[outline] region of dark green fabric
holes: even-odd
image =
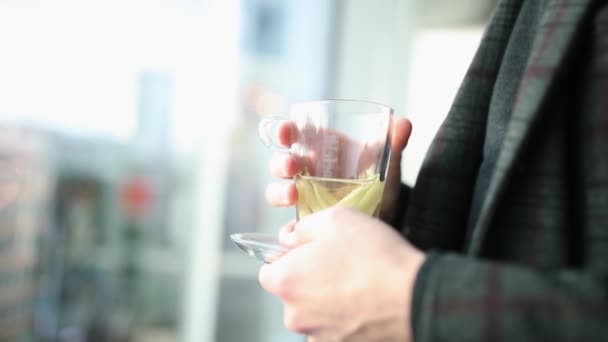
[[[410,198],[404,229],[405,236],[420,248],[434,251],[416,280],[412,317],[416,341],[597,341],[608,339],[608,13],[604,1],[582,0],[548,0],[541,16],[535,21],[522,20],[522,10],[531,0],[503,0],[499,4],[450,112],[430,148]],[[488,128],[494,125],[493,111],[511,112],[505,131],[478,215],[467,241],[466,236],[479,169],[483,162]],[[505,71],[515,57],[524,53],[514,41],[521,30],[535,32],[524,70]],[[497,85],[511,82],[519,83],[514,101],[501,100]]]
[[[502,62],[508,40],[521,5],[520,1],[502,1],[482,40],[482,44],[475,57],[463,81],[452,108],[436,135],[429,149],[410,198],[405,224],[405,232],[410,241],[422,248],[462,251],[465,239],[466,228],[478,169],[481,162],[489,105],[499,67]]]
[[[499,70],[490,102],[483,151],[483,158],[476,179],[470,214],[467,226],[468,233],[471,233],[476,222],[483,204],[493,172],[495,168],[511,115],[512,109],[525,69],[537,30],[539,20],[546,9],[547,0],[538,0],[536,1],[525,1],[520,10],[504,57]]]

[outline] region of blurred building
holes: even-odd
[[[38,272],[44,268],[42,254],[38,246],[38,241],[44,234],[50,218],[49,212],[52,193],[52,167],[45,139],[34,132],[25,128],[2,126],[0,130],[0,304],[0,340],[7,341],[27,340],[34,337],[33,332],[36,326],[34,306],[39,282]]]
[[[38,132],[47,139],[48,147],[45,156],[52,157],[53,169],[47,170],[54,187],[49,202],[53,207],[49,216],[51,224],[39,248],[46,253],[42,266],[41,299],[38,321],[40,339],[52,341],[56,339],[106,341],[131,340],[142,326],[160,324],[175,329],[179,301],[175,301],[178,290],[173,286],[175,279],[181,277],[179,266],[167,268],[166,264],[177,265],[180,254],[174,240],[169,242],[169,200],[172,177],[169,131],[169,101],[172,86],[164,74],[144,73],[140,77],[140,111],[137,130],[132,145],[127,145],[103,138],[72,135],[61,132]]]

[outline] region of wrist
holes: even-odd
[[[426,258],[426,254],[417,249],[410,247],[408,253],[404,253],[402,270],[401,274],[403,287],[401,289],[399,304],[400,302],[403,314],[401,322],[405,328],[405,341],[413,341],[412,313],[412,309],[414,294],[414,290],[418,273]]]

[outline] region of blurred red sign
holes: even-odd
[[[124,184],[121,193],[121,201],[124,209],[128,215],[135,217],[143,217],[150,208],[154,197],[152,185],[144,177],[138,176],[127,180]]]

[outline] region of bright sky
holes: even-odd
[[[82,1],[48,1],[0,1],[0,120],[25,120],[82,133],[110,136],[120,140],[130,139],[136,123],[137,105],[137,78],[139,71],[152,69],[169,73],[174,79],[173,115],[175,129],[183,129],[179,134],[185,139],[198,133],[192,128],[202,125],[203,112],[211,106],[218,106],[232,96],[236,77],[237,9],[233,1],[205,1],[206,7],[192,5],[197,1],[124,1],[112,0],[100,2]],[[210,103],[204,103],[206,97],[210,97]]]

